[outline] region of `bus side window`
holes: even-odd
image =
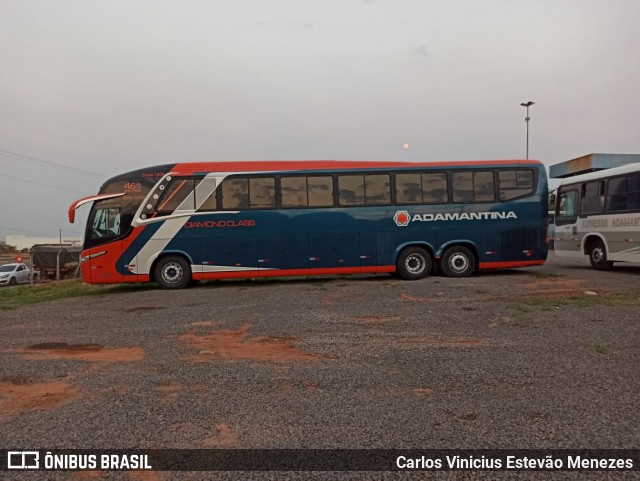
[[[532,194],[534,190],[534,175],[533,170],[527,169],[515,169],[513,170],[501,170],[498,172],[499,188],[499,197],[501,201],[506,201],[526,196]]]
[[[627,176],[627,184],[628,188],[627,201],[627,210],[636,210],[640,209],[640,175],[635,174],[633,175]]]
[[[453,201],[457,203],[470,203],[474,201],[473,178],[473,172],[453,172],[452,175]]]
[[[396,202],[399,204],[418,204],[422,202],[422,196],[421,179],[419,173],[399,173],[395,175],[395,180]]]
[[[249,178],[249,198],[250,208],[266,209],[275,208],[275,178],[271,177],[262,177],[258,178]]]
[[[157,202],[156,211],[159,215],[169,215],[178,209],[183,210],[194,210],[194,197],[193,192],[194,184],[194,180],[190,178],[177,178],[169,179],[169,182]]]
[[[387,174],[375,174],[371,175],[366,175],[365,178],[366,205],[386,205],[390,204],[390,176]]]
[[[334,198],[333,177],[331,176],[307,176],[308,200],[309,207],[332,207],[334,203],[333,196]]]
[[[448,203],[448,194],[446,173],[421,173],[422,181],[422,199],[423,203],[427,204]]]
[[[492,171],[487,171],[483,172],[473,172],[474,196],[474,202],[488,202],[495,201],[494,175]]]
[[[305,177],[283,177],[280,179],[281,201],[282,208],[288,208],[307,207],[307,185]]]
[[[581,186],[580,214],[594,214],[602,212],[604,205],[604,181],[595,181],[593,182],[586,183]]]
[[[218,209],[217,200],[217,188],[216,190],[217,182],[215,178],[204,178],[196,185],[195,192],[195,205],[198,212],[207,211],[214,211]]]
[[[338,177],[339,191],[339,206],[359,206],[365,204],[365,196],[364,175],[341,175]]]
[[[608,190],[607,211],[619,211],[640,210],[640,176],[636,175],[629,175],[629,176],[610,179],[608,183]]]
[[[221,186],[222,192],[222,208],[226,210],[243,209],[247,209],[249,206],[249,193],[248,178],[228,178],[223,181]]]

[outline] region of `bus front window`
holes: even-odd
[[[559,196],[558,207],[558,217],[566,217],[571,218],[576,216],[577,210],[577,199],[578,201],[577,191],[573,190],[571,191],[561,192]]]
[[[121,215],[121,209],[118,207],[106,207],[95,209],[94,211],[91,223],[91,228],[88,234],[89,239],[100,239],[119,236],[121,233],[121,225],[120,221]]]

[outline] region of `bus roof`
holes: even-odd
[[[343,170],[389,168],[460,167],[510,165],[541,165],[541,161],[531,160],[493,160],[471,161],[423,162],[393,161],[348,161],[326,160],[300,160],[296,161],[244,161],[200,162],[178,163],[171,170],[181,174],[191,174],[205,172],[272,172],[318,170]]]
[[[560,185],[562,186],[585,182],[588,181],[601,179],[640,171],[640,163],[631,163],[619,167],[615,167],[584,174],[574,176],[563,179]]]

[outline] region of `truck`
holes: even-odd
[[[31,251],[32,266],[34,270],[38,271],[43,279],[56,280],[74,277],[77,274],[81,250],[80,246],[57,245],[35,245]]]

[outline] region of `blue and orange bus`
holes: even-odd
[[[422,279],[436,270],[450,277],[465,277],[477,270],[541,265],[547,258],[546,240],[548,189],[545,167],[537,160],[420,163],[406,162],[306,161],[181,163],[156,166],[116,176],[104,183],[98,194],[74,202],[68,212],[72,223],[78,206],[92,202],[85,233],[81,268],[84,281],[90,283],[156,282],[166,288],[183,288],[193,281],[212,279],[329,274],[394,273],[407,280]]]

